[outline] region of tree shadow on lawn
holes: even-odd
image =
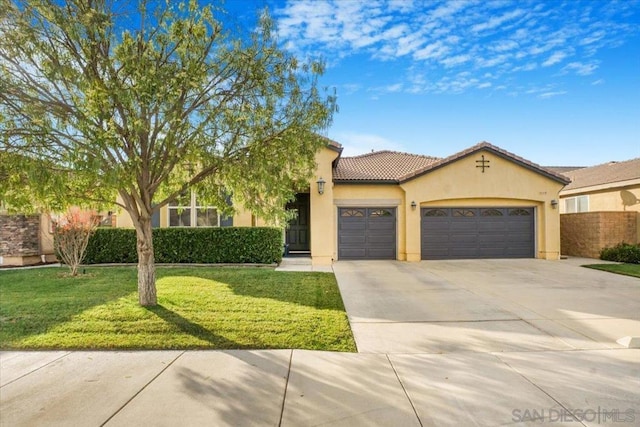
[[[92,268],[88,274],[71,277],[66,275],[67,269],[51,267],[44,269],[1,271],[0,280],[0,349],[13,348],[13,343],[19,343],[26,338],[41,334],[69,321],[83,312],[127,296],[136,291],[136,270],[131,268],[112,269],[106,274]]]
[[[198,324],[193,322],[177,313],[159,304],[158,305],[144,308],[153,313],[168,323],[175,326],[184,333],[191,336],[209,342],[214,348],[223,349],[235,349],[244,348],[241,344],[234,342],[214,333]],[[203,347],[210,348],[208,345]]]
[[[331,273],[311,272],[279,272],[271,269],[255,268],[221,268],[203,269],[194,268],[187,270],[165,270],[159,277],[167,278],[173,276],[189,276],[219,282],[229,287],[234,294],[256,298],[266,298],[310,307],[321,310],[335,310],[344,311],[344,304],[335,278]]]

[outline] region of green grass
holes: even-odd
[[[584,267],[621,274],[640,278],[640,264],[594,264],[590,265],[585,265]]]
[[[291,348],[342,351],[355,351],[355,345],[334,275],[327,273],[279,272],[264,268],[157,268],[158,307],[143,308],[137,302],[136,268],[95,267],[86,269],[86,274],[75,278],[67,276],[64,268],[47,268],[27,270],[0,271],[0,349],[260,349]]]

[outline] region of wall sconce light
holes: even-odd
[[[411,205],[411,209],[414,210],[416,209],[417,205],[415,201],[412,201],[410,207]]]
[[[550,204],[552,208],[552,209],[556,209],[558,205],[558,200],[556,199],[552,199],[550,202]]]
[[[321,196],[324,192],[324,189],[326,181],[321,177],[320,177],[317,182],[318,192]]]

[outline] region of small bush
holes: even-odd
[[[605,260],[627,263],[640,264],[640,244],[628,244],[623,242],[613,247],[606,247],[600,251],[600,259]]]
[[[53,223],[54,245],[54,249],[57,257],[61,259],[63,263],[69,267],[71,276],[76,276],[78,273],[78,268],[82,262],[85,256],[87,247],[90,237],[97,227],[99,222],[98,218],[93,211],[82,210],[77,207],[71,207],[65,213],[51,218]]]
[[[156,263],[273,263],[280,262],[282,257],[282,232],[279,228],[265,227],[225,227],[221,228],[162,228],[153,230],[153,240]],[[86,264],[107,263],[137,263],[136,238],[134,229],[112,229],[106,228],[97,230],[90,239],[85,260]]]

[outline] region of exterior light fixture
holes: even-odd
[[[410,207],[411,205],[411,209],[414,210],[416,209],[417,205],[415,201],[412,201]]]
[[[552,209],[556,209],[558,205],[558,200],[556,199],[552,199],[550,202],[550,204],[552,208]]]
[[[318,192],[321,196],[324,192],[324,187],[326,182],[321,176],[316,183],[317,183],[318,191]]]

